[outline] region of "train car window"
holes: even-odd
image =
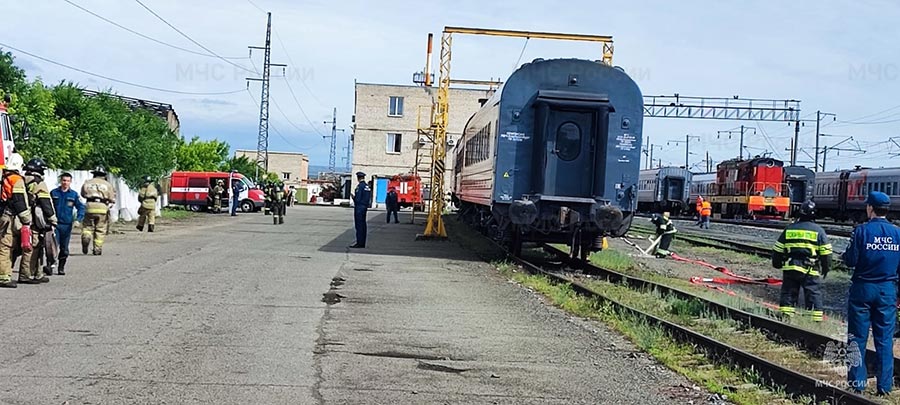
[[[582,132],[580,127],[573,122],[565,122],[558,127],[556,141],[556,151],[559,158],[566,161],[570,161],[574,160],[579,156],[581,148]]]
[[[872,183],[867,183],[867,194],[871,194],[872,193],[874,184]]]
[[[885,193],[888,195],[892,195],[893,193],[893,189],[891,181],[884,184],[886,189]]]

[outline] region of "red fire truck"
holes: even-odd
[[[7,160],[14,150],[14,144],[12,130],[8,113],[7,108],[9,100],[7,97],[5,101],[0,101],[0,139],[2,139],[2,147],[0,147],[0,164],[6,165],[5,164]]]
[[[415,211],[420,211],[424,209],[422,184],[419,176],[414,174],[400,174],[392,177],[388,182],[388,189],[395,188],[398,194],[398,199],[402,208],[413,207]]]
[[[265,204],[263,191],[259,189],[248,179],[240,173],[216,172],[176,172],[172,173],[170,180],[169,205],[182,205],[195,212],[206,210],[212,203],[209,199],[210,189],[220,180],[224,181],[225,193],[222,197],[222,207],[228,207],[231,198],[232,182],[240,182],[243,186],[239,196],[241,212],[251,212],[260,210]]]

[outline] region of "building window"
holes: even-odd
[[[403,104],[404,98],[397,96],[389,96],[389,111],[388,115],[394,117],[401,117],[403,114]]]
[[[282,175],[282,179],[286,180],[290,180],[291,176],[290,177],[291,173],[289,172],[283,172]]]
[[[401,151],[402,134],[394,133],[388,133],[387,136],[386,148],[386,152],[392,154],[399,154]]]

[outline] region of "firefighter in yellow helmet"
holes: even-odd
[[[16,288],[16,284],[11,277],[13,264],[11,260],[15,243],[17,239],[23,251],[31,251],[31,211],[28,204],[28,198],[24,179],[19,173],[24,165],[24,161],[20,154],[12,153],[3,169],[2,178],[2,192],[0,192],[0,205],[2,205],[2,214],[0,214],[0,288]]]
[[[82,253],[86,255],[93,240],[93,255],[101,255],[105,235],[108,229],[110,209],[116,201],[115,188],[106,180],[107,172],[101,165],[92,171],[94,177],[86,181],[82,186],[81,195],[87,202],[87,208],[82,230]]]
[[[148,228],[148,232],[154,232],[156,211],[156,203],[159,196],[159,191],[150,176],[145,176],[138,193],[138,199],[141,205],[138,211],[139,217],[136,229],[142,232],[146,222]]]

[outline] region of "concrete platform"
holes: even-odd
[[[270,217],[259,214],[237,216],[205,215],[186,223],[160,227],[153,235],[130,230],[108,237],[103,256],[72,255],[67,276],[53,276],[50,284],[0,291],[0,328],[5,344],[0,354],[0,404],[175,403],[260,404],[539,403],[683,403],[701,394],[684,395],[686,381],[633,351],[633,346],[602,326],[576,320],[545,304],[534,294],[506,281],[485,263],[453,242],[414,242],[422,226],[384,223],[384,212],[370,213],[369,249],[352,251],[346,247],[353,242],[352,212],[341,207],[289,207],[285,225],[273,226]]]

